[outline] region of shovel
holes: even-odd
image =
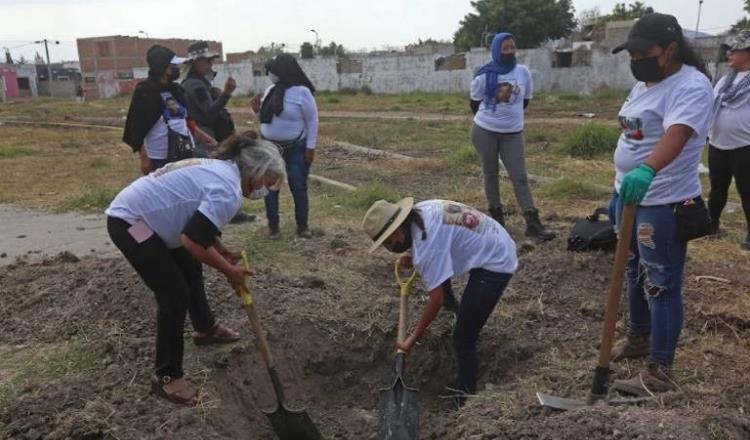
[[[378,436],[379,440],[415,440],[419,438],[419,397],[417,389],[408,387],[404,382],[403,375],[406,354],[401,350],[397,350],[394,361],[395,378],[392,387],[379,390],[379,413]],[[408,317],[408,299],[411,289],[416,277],[415,269],[406,281],[402,280],[400,273],[400,257],[395,263],[395,276],[400,288],[400,306],[397,341],[401,342],[405,340]]]
[[[271,412],[262,411],[267,415],[276,434],[280,440],[319,440],[323,438],[305,410],[297,410],[289,409],[286,405],[283,388],[276,369],[265,334],[262,329],[259,314],[248,290],[245,286],[238,293],[251,324],[255,337],[256,345],[267,368],[278,402],[276,410]],[[245,269],[249,270],[247,255],[243,250],[242,258]]]
[[[618,310],[621,297],[625,270],[628,259],[635,215],[636,205],[630,204],[624,206],[620,226],[615,256],[608,292],[608,300],[605,315],[597,366],[595,370],[591,388],[586,401],[558,397],[543,393],[537,392],[537,398],[542,406],[562,410],[569,410],[592,405],[598,401],[602,400],[611,405],[640,403],[651,399],[649,398],[623,399],[608,399],[608,387],[610,371],[609,365],[613,343]]]

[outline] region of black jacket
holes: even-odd
[[[211,84],[202,76],[191,71],[187,77],[182,83],[186,95],[188,114],[203,130],[214,136],[214,128],[217,120],[220,116],[230,98],[230,97],[223,94],[214,100],[211,94]]]
[[[126,121],[122,140],[132,148],[133,152],[139,151],[143,145],[145,137],[154,125],[162,116],[165,106],[160,93],[168,91],[183,106],[187,107],[184,89],[178,84],[174,82],[167,85],[161,84],[158,79],[150,77],[136,85],[131,101]]]

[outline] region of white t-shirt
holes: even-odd
[[[306,137],[306,148],[311,149],[316,148],[316,143],[319,123],[317,106],[314,97],[308,88],[304,86],[293,86],[286,89],[284,96],[284,108],[280,115],[274,115],[271,123],[261,123],[261,134],[265,138],[276,142],[294,140],[299,136]],[[264,100],[273,86],[269,86],[264,93],[263,100]]]
[[[523,103],[525,99],[529,100],[533,98],[533,83],[531,73],[525,65],[517,64],[513,70],[504,75],[497,75],[497,102],[494,111],[484,103],[486,84],[485,73],[474,78],[471,84],[470,99],[476,101],[482,101],[473,120],[475,124],[486,130],[501,133],[514,133],[524,130],[524,112]]]
[[[183,135],[192,137],[187,125],[187,113],[186,108],[175,99],[170,92],[162,92],[161,95],[165,103],[165,108],[163,114],[145,136],[144,144],[145,144],[147,155],[150,159],[166,159],[168,151],[168,137],[167,122],[171,129]]]
[[[442,200],[428,200],[415,205],[423,218],[428,237],[422,241],[422,230],[414,223],[411,230],[413,240],[411,249],[414,266],[420,274],[426,290],[431,291],[449,278],[462,275],[473,269],[478,268],[499,273],[515,273],[517,266],[516,245],[504,228],[491,218],[475,209],[457,202]]]
[[[145,222],[166,244],[170,248],[177,248],[182,246],[180,239],[181,234],[188,222],[198,210],[220,230],[240,209],[241,197],[240,171],[234,162],[215,159],[200,159],[194,158],[171,163],[151,173],[136,180],[118,194],[105,212],[109,216],[119,218],[131,224],[141,221]]]
[[[729,103],[720,104],[709,135],[711,145],[719,149],[726,150],[731,150],[750,145],[750,93],[746,93]],[[719,93],[726,82],[727,77],[725,76],[719,80],[714,89],[716,99],[719,99]],[[733,87],[750,73],[750,71],[738,72],[733,83]]]
[[[642,82],[638,82],[631,91],[618,114],[622,132],[619,138],[614,157],[616,171],[615,188],[619,193],[623,175],[645,162],[669,127],[678,124],[686,125],[694,129],[694,134],[687,142],[680,154],[668,165],[657,172],[641,205],[650,206],[674,203],[696,197],[701,194],[701,186],[697,169],[705,143],[712,115],[713,95],[710,83],[707,77],[691,66],[683,65],[680,71],[649,87]]]

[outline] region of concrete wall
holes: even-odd
[[[359,89],[366,87],[376,93],[396,94],[420,91],[429,92],[467,93],[475,71],[490,60],[489,53],[483,49],[475,49],[465,54],[465,69],[447,70],[437,70],[435,56],[418,55],[414,56],[397,55],[361,57],[362,73],[337,73],[335,58],[317,58],[298,61],[318,90],[335,91],[343,89]],[[611,55],[605,48],[593,46],[589,66],[559,68],[553,67],[554,51],[544,48],[518,51],[518,59],[531,70],[537,91],[550,91],[555,90],[578,93],[590,93],[599,88],[628,89],[634,82],[629,69],[629,57],[625,54]],[[259,93],[271,84],[265,76],[253,76],[253,64],[249,62],[219,64],[214,67],[219,71],[214,84],[221,86],[229,74],[237,80],[239,93]]]
[[[72,80],[62,81],[64,80],[53,80],[51,83],[55,97],[75,97],[78,85],[82,83]],[[44,80],[40,80],[37,85],[39,95],[44,96],[50,96],[50,81]]]

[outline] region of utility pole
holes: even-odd
[[[699,6],[697,20],[696,26],[695,35],[694,39],[696,40],[698,39],[698,35],[700,22],[701,13],[703,0],[699,0]]]
[[[49,85],[49,89],[50,97],[54,97],[53,85],[52,80],[53,82],[49,53],[48,44],[52,44],[59,45],[59,41],[51,41],[45,38],[46,39],[36,41],[35,44],[44,44],[46,54],[47,68]]]

